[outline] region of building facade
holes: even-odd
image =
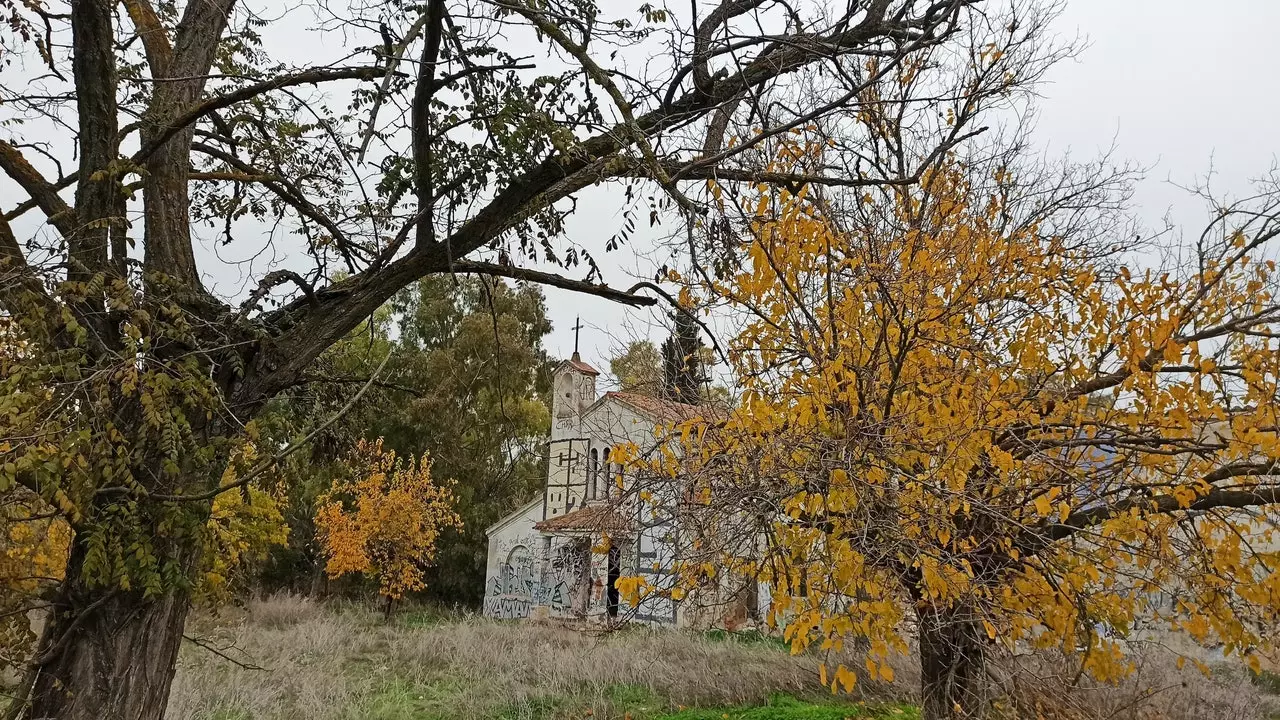
[[[660,442],[658,430],[702,415],[706,409],[634,393],[610,392],[597,396],[596,383],[599,373],[576,354],[555,369],[551,432],[547,447],[549,460],[544,492],[486,530],[489,543],[484,614],[500,618],[573,619],[611,624],[633,622],[666,625],[743,625],[757,618],[760,596],[753,580],[731,593],[705,593],[696,604],[688,597],[677,602],[669,591],[681,538],[677,512],[681,499],[678,481],[661,482],[637,477],[619,462],[618,447],[633,446],[649,452]],[[638,576],[653,589],[632,606],[618,589],[618,578]]]

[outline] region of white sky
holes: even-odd
[[[1089,45],[1076,59],[1057,65],[1039,91],[1043,95],[1034,139],[1053,157],[1069,152],[1078,159],[1094,157],[1114,144],[1116,161],[1130,160],[1149,170],[1134,196],[1135,209],[1148,227],[1160,227],[1166,214],[1190,231],[1198,231],[1204,218],[1202,203],[1174,185],[1193,185],[1213,167],[1213,186],[1219,191],[1247,193],[1249,181],[1270,169],[1280,146],[1280,93],[1276,93],[1280,64],[1272,35],[1280,23],[1280,3],[1275,0],[1068,0],[1056,27],[1064,37],[1085,36]],[[586,360],[607,372],[609,355],[633,335],[647,332],[646,313],[548,288],[548,304],[555,328],[548,342],[551,353],[566,357],[572,350],[574,316],[582,315],[582,354]],[[571,227],[573,240],[600,251],[621,220],[606,203],[581,203],[586,209]],[[636,260],[620,257],[607,260],[635,270]],[[611,271],[609,281],[625,286],[628,279]],[[665,334],[654,327],[655,341]]]
[[[1148,227],[1159,227],[1167,214],[1190,232],[1197,232],[1205,216],[1201,202],[1173,184],[1194,185],[1213,167],[1215,190],[1244,193],[1250,180],[1270,170],[1277,151],[1276,118],[1280,116],[1280,95],[1274,91],[1279,64],[1271,35],[1280,23],[1280,0],[1066,0],[1056,31],[1065,37],[1084,36],[1089,44],[1076,59],[1057,65],[1040,89],[1039,117],[1033,138],[1050,157],[1068,153],[1083,161],[1115,145],[1114,160],[1134,162],[1149,169],[1134,198],[1135,209]],[[648,335],[659,341],[665,334],[651,311],[635,311],[603,300],[548,288],[546,292],[554,329],[547,346],[552,355],[566,357],[573,350],[573,320],[580,315],[583,323],[581,349],[585,360],[607,372],[607,358],[633,338]],[[611,254],[604,251],[605,241],[621,227],[621,190],[593,189],[579,194],[579,214],[569,222],[569,240],[594,252],[610,284],[626,288],[637,278],[653,275],[652,238],[641,212],[634,244]],[[283,34],[285,42],[274,43],[282,56],[346,54],[338,37],[307,32],[316,19],[308,12],[293,12],[269,29]],[[212,247],[199,250],[203,268],[218,285],[242,283],[233,267],[211,268]],[[0,177],[0,206],[10,208],[13,186]],[[577,268],[567,274],[580,276],[586,271]],[[33,212],[23,222],[36,222]]]

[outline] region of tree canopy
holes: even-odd
[[[622,391],[643,394],[656,397],[660,396],[663,384],[663,358],[655,344],[649,340],[638,340],[629,343],[625,349],[610,359],[610,371],[616,379]]]
[[[0,2],[0,169],[7,183],[0,215],[0,311],[9,326],[0,384],[0,492],[22,487],[59,513],[73,531],[66,571],[41,599],[51,608],[41,638],[23,670],[12,713],[68,720],[106,716],[153,720],[162,715],[215,499],[258,482],[318,438],[384,378],[377,371],[315,426],[221,481],[237,450],[263,436],[270,401],[310,381],[318,359],[402,290],[424,277],[466,275],[517,278],[634,305],[654,304],[652,282],[624,291],[604,284],[588,249],[564,233],[580,192],[601,182],[622,184],[624,220],[605,250],[631,239],[637,214],[677,216],[699,267],[707,249],[724,246],[725,212],[700,183],[867,188],[915,184],[934,161],[983,131],[971,125],[974,107],[1010,97],[1058,50],[1042,41],[1043,19],[1031,2],[1005,10],[982,0],[881,0],[843,5],[756,0],[666,9],[568,1],[428,0],[419,4],[310,2],[287,16],[249,0],[181,1]],[[868,150],[896,139],[860,131],[885,107],[919,122],[914,138],[930,147],[907,164],[867,162]],[[791,170],[762,167],[792,131],[825,125],[830,163]],[[877,88],[906,74],[914,91],[887,101]],[[295,37],[299,15],[317,18],[305,41]]]
[[[1118,226],[1095,204],[1092,224],[1075,215],[1081,191],[1106,192],[1106,179],[1093,178],[1072,192],[1020,175],[1015,153],[994,161],[954,156],[938,162],[917,185],[865,194],[845,213],[808,188],[760,192],[737,247],[742,269],[697,287],[703,298],[730,302],[743,321],[729,348],[744,389],[741,404],[724,422],[681,430],[684,463],[654,462],[655,472],[680,467],[700,488],[704,534],[690,541],[733,569],[768,580],[776,589],[773,609],[795,648],[868,642],[867,674],[892,680],[885,659],[918,636],[926,719],[982,716],[989,698],[983,657],[1028,646],[1063,649],[1096,678],[1116,678],[1129,670],[1120,639],[1156,626],[1257,662],[1273,645],[1280,602],[1280,558],[1273,535],[1280,488],[1278,285],[1272,245],[1280,234],[1280,194],[1270,181],[1255,198],[1216,208],[1204,232],[1156,245],[1113,234]],[[825,143],[799,139],[777,160],[785,172],[821,157]],[[832,666],[829,682],[849,690],[862,670]]]

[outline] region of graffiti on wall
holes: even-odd
[[[547,578],[539,577],[544,566],[540,552],[531,549],[526,539],[522,538],[517,543],[505,548],[505,560],[499,564],[496,574],[491,578],[484,597],[483,611],[486,616],[507,619],[519,619],[529,617],[535,607],[548,606],[552,612],[568,612],[571,605],[571,587],[577,568],[565,568],[558,562],[548,569]]]

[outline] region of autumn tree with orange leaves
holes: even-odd
[[[316,526],[327,561],[326,570],[332,579],[350,573],[360,573],[375,580],[389,612],[393,604],[407,593],[424,588],[423,570],[434,558],[437,539],[442,529],[461,526],[461,520],[453,509],[454,501],[449,484],[436,484],[431,477],[429,458],[401,460],[380,441],[360,441],[349,461],[351,474],[335,480],[329,491],[321,498],[316,514]]]
[[[698,561],[685,565],[691,584],[711,554],[720,565],[773,583],[772,617],[795,648],[837,649],[854,641],[870,649],[864,668],[828,667],[824,677],[834,688],[852,689],[859,675],[891,680],[890,655],[918,650],[925,720],[984,717],[993,701],[989,658],[1026,647],[1061,649],[1090,677],[1116,680],[1131,670],[1125,640],[1146,631],[1177,632],[1240,657],[1254,667],[1273,646],[1280,603],[1280,561],[1274,528],[1280,501],[1280,345],[1275,336],[1280,307],[1272,248],[1280,231],[1280,182],[1271,180],[1253,198],[1217,207],[1203,232],[1142,243],[1113,214],[1125,191],[1095,167],[1032,176],[1013,153],[950,153],[932,165],[918,186],[890,188],[841,199],[808,186],[739,197],[748,217],[731,248],[740,262],[728,273],[703,272],[685,296],[727,306],[742,323],[728,350],[743,388],[742,401],[726,421],[683,427],[650,472],[683,473],[700,488],[686,513],[699,518]],[[787,173],[822,164],[828,142],[806,134],[783,146],[775,165]]]

